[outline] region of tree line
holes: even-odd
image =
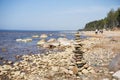
[[[103,19],[99,20],[97,20],[93,21],[86,24],[84,30],[89,30],[102,29],[111,29],[116,28],[114,27],[120,28],[120,8],[118,8],[115,12],[114,9],[111,9],[107,15],[108,16]]]

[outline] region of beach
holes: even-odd
[[[48,48],[48,51],[46,52],[42,54],[25,54],[20,57],[21,59],[20,61],[16,61],[16,62],[9,61],[6,63],[2,65],[0,65],[0,79],[3,80],[117,80],[118,76],[117,77],[113,75],[118,71],[119,71],[119,68],[116,67],[116,69],[111,68],[110,64],[112,60],[115,56],[119,54],[120,48],[120,31],[104,31],[102,35],[101,33],[97,34],[96,35],[94,31],[83,31],[79,33],[81,34],[79,35],[83,35],[88,37],[86,38],[81,39],[82,48],[80,49],[84,52],[83,56],[86,62],[86,64],[83,69],[80,69],[75,66],[75,62],[73,57],[74,55],[75,45],[75,40],[72,40],[64,38],[57,39],[57,40],[60,44],[58,46],[56,41],[52,39],[49,43],[49,40],[47,43],[39,44],[46,48]],[[62,51],[49,51],[50,49],[57,50],[62,49]],[[57,44],[52,44],[54,43],[56,43]]]

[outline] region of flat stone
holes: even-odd
[[[92,69],[93,70],[89,70],[90,73],[94,73],[96,72]]]
[[[52,71],[56,71],[55,72],[59,70],[59,68],[55,66],[52,66]]]
[[[116,72],[112,75],[114,78],[120,79],[120,70]]]
[[[12,67],[9,65],[3,65],[3,69],[6,70],[10,70]]]
[[[88,74],[90,72],[86,69],[83,69],[82,72],[84,74]]]

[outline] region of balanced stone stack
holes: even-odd
[[[73,51],[74,53],[74,57],[73,57],[75,61],[73,69],[74,74],[78,75],[77,76],[81,75],[85,74],[83,75],[88,75],[89,73],[92,74],[90,73],[94,74],[95,72],[94,68],[93,67],[88,65],[83,56],[84,52],[82,50],[82,46],[79,32],[78,31],[75,35],[75,50]]]
[[[75,50],[73,51],[74,53],[74,57],[76,64],[76,65],[78,68],[82,68],[86,63],[83,57],[83,53],[85,53],[81,50],[82,46],[80,38],[80,35],[78,31],[75,35],[75,42],[76,40],[75,46]]]

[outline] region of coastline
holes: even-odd
[[[106,31],[102,34],[99,34],[95,35],[95,33],[91,31],[89,32],[85,32],[87,31],[83,32],[82,33],[87,36],[92,36],[85,39],[81,40],[82,45],[83,43],[83,47],[82,49],[84,52],[84,57],[87,62],[90,66],[92,68],[96,71],[94,72],[87,70],[91,73],[82,73],[84,72],[78,73],[82,75],[80,76],[76,76],[76,74],[74,74],[76,71],[73,66],[74,64],[73,56],[74,44],[71,44],[71,47],[64,47],[65,49],[65,51],[61,52],[48,53],[44,54],[36,54],[24,55],[23,54],[22,59],[20,62],[16,62],[12,64],[12,62],[9,62],[9,64],[0,65],[0,75],[1,79],[7,79],[16,80],[14,79],[23,80],[61,80],[65,79],[66,80],[76,80],[74,79],[82,80],[86,79],[87,80],[93,79],[94,80],[102,80],[107,78],[108,80],[112,79],[116,80],[111,76],[115,73],[110,71],[109,70],[109,64],[114,57],[119,53],[120,47],[120,32],[118,31]]]

